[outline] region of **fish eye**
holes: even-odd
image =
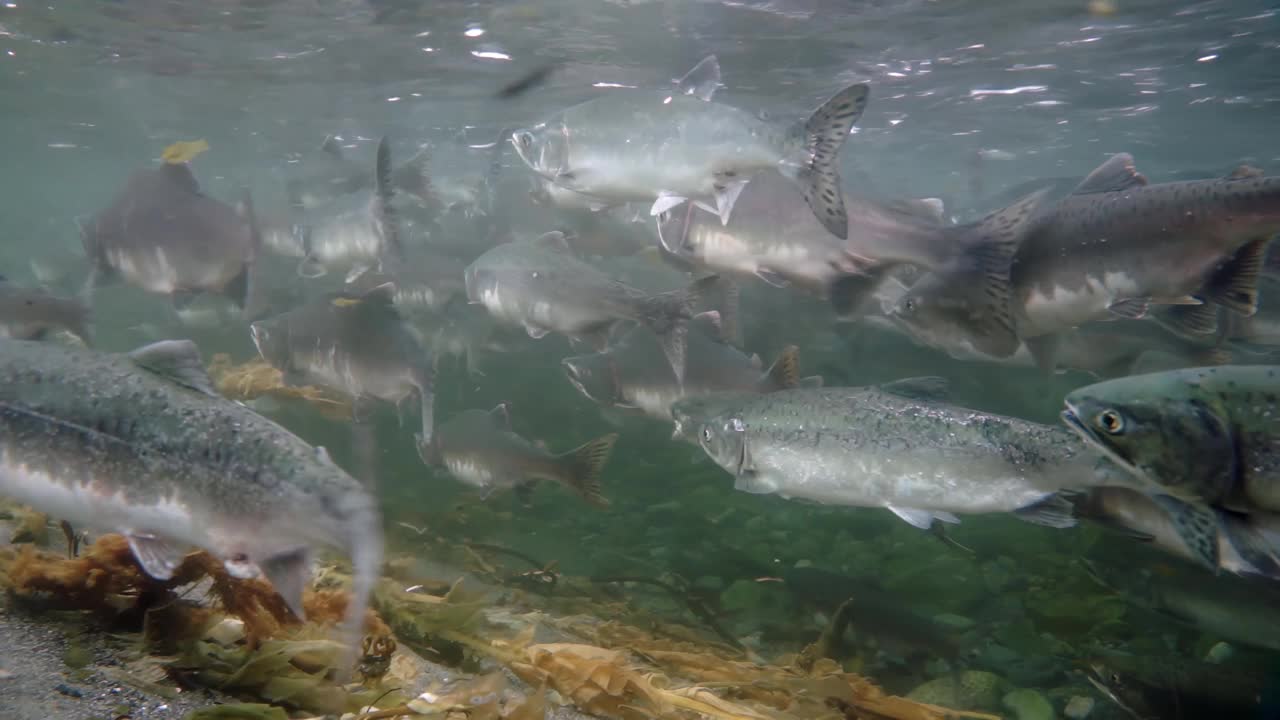
[[[704,443],[710,443],[712,440],[712,432],[710,427],[704,427],[701,432],[701,438]]]
[[[911,298],[905,298],[902,305],[904,312],[909,313],[914,313],[917,308],[917,304],[915,300]]]
[[[518,131],[513,134],[513,139],[518,146],[526,149],[532,147],[533,143],[533,134],[527,131]]]
[[[1096,424],[1109,434],[1115,435],[1123,432],[1125,424],[1122,416],[1115,410],[1109,409],[1098,413],[1095,420]]]

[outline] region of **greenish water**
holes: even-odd
[[[334,134],[354,168],[371,175],[377,139],[389,137],[395,166],[425,150],[434,206],[398,209],[404,244],[465,265],[496,244],[566,228],[578,237],[640,240],[594,265],[651,293],[683,287],[692,277],[661,260],[647,202],[597,215],[544,208],[529,198],[533,177],[502,134],[578,102],[633,88],[665,88],[706,55],[717,55],[723,74],[716,100],[790,122],[852,82],[868,82],[872,99],[839,156],[846,191],[886,199],[939,198],[946,222],[968,222],[1010,202],[1029,181],[1069,187],[1115,153],[1130,152],[1151,182],[1223,177],[1243,163],[1274,173],[1280,162],[1280,16],[1262,0],[977,2],[786,0],[324,1],[27,3],[0,6],[0,206],[4,208],[0,271],[17,284],[38,285],[35,262],[59,268],[52,290],[73,295],[89,271],[77,228],[113,201],[131,171],[153,165],[171,143],[204,138],[211,148],[190,163],[204,193],[233,204],[248,187],[262,227],[287,235],[302,221],[290,204],[289,181],[340,172],[319,143]],[[570,577],[623,576],[663,580],[709,607],[721,629],[765,658],[802,650],[850,597],[854,611],[838,659],[901,695],[956,670],[993,673],[1000,681],[971,707],[1010,714],[1009,689],[1034,689],[1061,718],[1074,697],[1094,699],[1091,717],[1239,717],[1268,708],[1248,700],[1276,686],[1280,597],[1274,580],[1214,574],[1145,543],[1085,521],[1070,530],[1035,526],[1003,514],[965,515],[945,532],[958,547],[903,522],[885,509],[818,505],[740,492],[700,448],[672,440],[670,423],[600,406],[574,390],[559,361],[586,350],[554,333],[534,341],[520,328],[488,328],[503,346],[474,343],[474,374],[435,335],[466,300],[460,277],[452,277],[453,307],[403,313],[435,361],[436,428],[461,411],[507,404],[514,432],[559,453],[609,432],[620,437],[600,479],[611,506],[596,510],[556,483],[542,482],[526,497],[505,489],[485,495],[420,460],[413,443],[417,414],[376,402],[368,418],[376,443],[373,468],[390,555],[428,556],[442,545],[485,543],[513,549]],[[956,359],[872,320],[838,321],[826,300],[752,279],[742,283],[742,349],[769,362],[789,344],[800,347],[800,375],[821,375],[827,387],[865,386],[915,376],[944,376],[954,405],[1057,426],[1064,394],[1099,378],[1076,368],[1048,376],[1029,366]],[[121,283],[98,289],[93,299],[94,348],[117,353],[162,338],[184,337],[242,364],[258,357],[247,323],[232,312],[212,322],[181,317],[167,298]],[[349,422],[323,419],[307,404],[282,401],[254,406],[361,475]],[[341,270],[315,282],[297,276],[298,259],[264,251],[256,262],[274,314],[341,288]],[[632,602],[714,638],[707,623],[664,590],[632,582],[623,592]],[[549,62],[557,65],[546,81],[512,100],[495,99],[496,90]],[[1197,365],[1193,358],[1150,353],[1129,370]],[[1128,710],[1088,680],[1090,671],[1106,680]],[[1266,280],[1259,318],[1274,312]]]

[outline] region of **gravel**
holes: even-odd
[[[101,668],[121,665],[120,652],[109,646],[109,639],[102,631],[84,631],[76,643],[89,652],[94,661],[81,670],[72,670],[62,660],[68,644],[66,632],[81,632],[48,618],[33,616],[0,607],[0,716],[5,720],[111,720],[124,716],[137,720],[178,720],[194,709],[216,704],[220,698],[205,692],[181,692],[173,699],[154,696],[109,678]]]

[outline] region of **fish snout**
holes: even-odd
[[[473,304],[482,303],[485,295],[492,292],[496,287],[496,275],[493,271],[472,265],[464,271],[464,281],[466,296],[469,303]]]
[[[536,140],[534,133],[527,129],[520,129],[513,132],[510,139],[513,146],[519,157],[528,165],[532,168],[537,168],[537,162],[538,158],[535,152]]]
[[[576,358],[571,357],[561,360],[561,366],[572,385],[585,397],[596,402],[602,402],[591,391],[593,372]]]

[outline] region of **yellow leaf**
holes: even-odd
[[[204,139],[176,142],[165,148],[162,154],[163,162],[170,164],[179,164],[188,162],[209,149],[209,145]]]

